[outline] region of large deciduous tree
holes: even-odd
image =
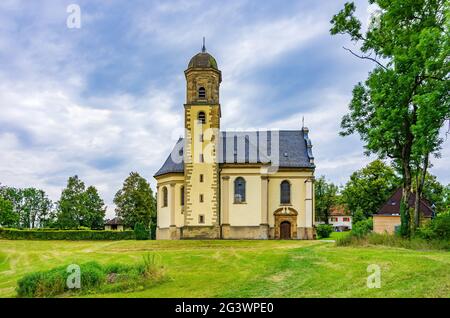
[[[24,188],[24,189],[2,186],[4,187],[0,187],[0,197],[12,204],[12,211],[14,214],[13,220],[17,220],[9,226],[20,228],[27,228],[46,227],[53,217],[52,210],[53,204],[43,190],[32,188]]]
[[[98,229],[103,227],[103,221],[106,209],[104,203],[95,187],[91,186],[86,189],[84,182],[77,177],[79,176],[73,176],[68,179],[67,186],[62,192],[61,197],[58,203],[57,214],[57,225],[61,228],[66,228],[73,229],[81,227],[88,227],[92,229]]]
[[[117,216],[123,219],[125,226],[133,228],[137,223],[141,223],[148,229],[156,215],[156,201],[149,183],[136,172],[132,172],[126,179],[123,184],[123,187],[115,194],[114,202],[116,205],[116,212]]]
[[[364,83],[358,83],[353,90],[353,97],[349,106],[351,112],[342,119],[342,136],[358,132],[364,142],[368,153],[375,153],[381,158],[390,157],[401,167],[403,192],[401,206],[401,235],[410,236],[410,214],[407,202],[411,190],[412,178],[412,168],[418,163],[428,165],[427,159],[431,153],[436,155],[442,142],[438,132],[450,115],[448,93],[450,86],[448,78],[449,70],[449,41],[450,37],[448,28],[449,2],[445,0],[369,0],[370,4],[376,5],[380,8],[373,17],[367,30],[363,31],[361,22],[355,16],[355,3],[346,3],[344,9],[332,18],[331,34],[348,34],[353,42],[361,43],[360,52],[349,51],[359,58],[373,62],[375,67]]]
[[[367,165],[367,166],[355,172],[350,176],[350,180],[346,184],[342,192],[343,201],[346,203],[353,216],[355,222],[361,217],[358,212],[362,212],[362,217],[366,218],[370,217],[377,212],[380,207],[400,184],[400,180],[396,175],[394,169],[387,165],[382,160],[375,160]]]
[[[316,200],[315,204],[316,216],[319,221],[322,221],[328,224],[329,217],[330,215],[331,209],[334,205],[338,203],[337,195],[338,193],[338,187],[331,182],[327,182],[324,176],[322,176],[316,180],[314,184],[315,188],[315,200]]]
[[[16,212],[14,214],[13,205],[10,201],[5,199],[0,196],[0,226],[5,227],[9,227],[11,228],[18,227],[19,221],[19,216]]]

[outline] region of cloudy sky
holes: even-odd
[[[340,184],[345,183],[351,172],[367,164],[371,159],[364,156],[362,144],[357,136],[343,138],[338,136],[340,120],[347,108],[353,85],[364,79],[373,66],[370,62],[358,60],[343,50],[342,46],[355,47],[345,36],[332,37],[329,33],[331,16],[341,9],[345,1],[330,0],[264,1],[213,1],[209,0],[163,1],[130,1],[0,0],[0,183],[18,187],[35,186],[43,189],[56,201],[69,176],[77,174],[89,185],[96,185],[109,207],[109,215],[113,214],[112,198],[130,171],[137,171],[155,185],[154,175],[183,131],[183,106],[185,94],[184,71],[190,58],[200,51],[203,35],[207,40],[207,49],[217,60],[223,75],[221,95],[223,129],[275,128],[282,129],[300,129],[303,115],[313,142],[318,174]],[[433,162],[432,172],[444,183],[450,183],[449,150],[450,142],[446,141],[442,158]],[[74,3],[81,7],[81,29],[67,28],[67,6]],[[358,14],[365,22],[373,8],[367,7],[366,1],[357,2]]]

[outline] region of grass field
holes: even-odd
[[[102,264],[111,263],[129,263],[141,261],[143,256],[150,252],[160,255],[169,280],[150,289],[129,293],[90,295],[88,297],[450,297],[450,253],[442,251],[418,251],[385,247],[335,247],[333,243],[317,241],[130,241],[98,242],[84,241],[78,242],[56,241],[12,241],[0,240],[0,297],[15,297],[16,281],[25,274],[33,271],[49,269],[58,266],[95,260]],[[371,263],[381,266],[381,288],[377,289],[366,288],[367,268]]]

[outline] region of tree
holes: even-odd
[[[450,116],[450,111],[448,93],[450,86],[448,79],[450,61],[448,57],[450,38],[446,21],[450,4],[445,0],[368,0],[372,4],[376,4],[380,8],[364,34],[361,29],[362,23],[354,16],[355,8],[354,3],[346,3],[344,9],[332,18],[331,34],[348,34],[352,41],[361,43],[359,54],[347,49],[354,56],[375,63],[375,68],[364,83],[358,83],[353,90],[353,97],[349,106],[351,112],[342,119],[342,136],[358,133],[364,142],[367,153],[375,153],[381,158],[391,157],[400,167],[402,172],[401,231],[402,236],[410,236],[410,215],[407,201],[411,190],[412,176],[411,169],[419,163],[426,168],[430,154],[438,154],[442,140],[439,136],[439,130]]]
[[[53,218],[52,210],[53,204],[43,190],[32,188],[28,188],[22,189],[4,186],[0,188],[0,196],[11,203],[13,208],[13,212],[17,221],[14,227],[23,228],[33,228],[46,226]]]
[[[103,229],[104,225],[104,219],[106,211],[106,206],[105,208],[104,202],[101,198],[97,190],[94,186],[90,186],[86,189],[84,198],[85,200],[85,213],[82,218],[81,225],[82,226],[88,227],[92,229]]]
[[[338,187],[332,183],[327,182],[324,176],[322,176],[315,181],[315,197],[316,201],[315,205],[316,213],[318,220],[324,221],[327,225],[332,206],[336,204],[337,198]]]
[[[92,229],[98,229],[103,228],[103,221],[105,214],[106,208],[96,188],[90,185],[86,190],[85,183],[76,176],[69,177],[66,188],[62,192],[60,200],[58,204],[57,223],[60,228],[68,228],[72,229],[81,227],[88,227]]]
[[[355,222],[364,218],[371,217],[389,197],[393,192],[399,186],[400,182],[393,169],[380,160],[374,160],[365,167],[352,173],[342,192],[343,199],[351,212]]]
[[[156,215],[156,204],[152,189],[147,181],[136,172],[132,172],[126,179],[123,184],[123,187],[116,194],[114,200],[116,207],[115,211],[118,217],[123,219],[125,226],[133,228],[138,223],[142,223],[147,229],[150,228],[152,220]]]
[[[18,227],[19,219],[18,214],[14,213],[13,208],[13,204],[9,201],[5,199],[3,199],[0,195],[0,226],[14,228],[14,227]]]

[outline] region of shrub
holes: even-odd
[[[150,234],[149,232],[142,223],[139,222],[135,224],[134,231],[135,236],[136,240],[146,240],[150,238]]]
[[[435,218],[421,228],[418,229],[417,236],[428,240],[450,240],[450,212],[442,212],[437,214]]]
[[[370,218],[368,219],[362,220],[357,222],[353,225],[352,230],[350,236],[353,236],[362,237],[366,235],[372,231],[373,229],[373,222],[372,218]]]
[[[328,238],[332,232],[333,230],[333,229],[332,225],[328,224],[321,224],[317,226],[316,231],[317,234],[319,238]]]
[[[143,257],[143,261],[137,264],[111,264],[103,266],[95,262],[91,262],[80,265],[81,283],[80,289],[70,289],[67,285],[67,279],[72,273],[67,271],[67,266],[55,268],[50,270],[31,273],[24,276],[18,281],[16,290],[18,297],[52,297],[66,293],[80,293],[82,294],[94,292],[114,292],[132,290],[146,288],[164,280],[165,276],[164,268],[160,264],[159,259],[154,255],[149,254]]]
[[[67,266],[63,267],[59,267],[48,271],[37,272],[31,273],[26,275],[17,282],[18,286],[16,290],[19,297],[51,297],[62,294],[68,291],[67,280],[71,272],[67,271]],[[101,266],[95,262],[90,262],[80,266],[80,272],[81,286],[87,291],[97,287],[103,283],[105,276]]]
[[[0,228],[0,238],[14,240],[130,240],[135,239],[134,231],[115,231],[93,230],[64,230],[42,229],[14,229]]]
[[[424,250],[436,249],[443,250],[450,250],[450,241],[446,240],[427,240],[419,238],[407,239],[401,237],[396,235],[386,234],[370,233],[364,236],[349,235],[345,237],[337,239],[336,244],[338,246],[357,246],[380,245],[411,249]]]

